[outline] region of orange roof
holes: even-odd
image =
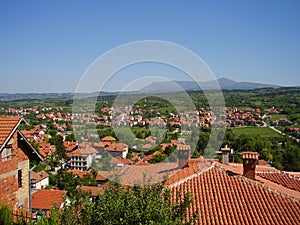
[[[113,143],[105,149],[108,151],[117,152],[122,152],[126,151],[126,145],[122,143]]]
[[[124,164],[131,165],[132,164],[131,160],[127,159],[119,158],[112,158],[110,163],[113,164]]]
[[[191,193],[193,199],[191,204],[187,211],[187,216],[185,220],[189,221],[196,212],[198,215],[196,224],[255,224],[259,225],[266,224],[299,224],[300,202],[266,188],[258,182],[254,182],[250,179],[246,179],[240,176],[235,176],[217,167],[211,167],[194,175],[180,183],[171,186],[172,203],[175,204],[177,198],[182,199],[184,194]]]
[[[13,131],[13,130],[17,128],[17,127],[21,121],[24,121],[24,119],[20,117],[12,116],[0,116],[0,147],[2,146],[9,136]]]
[[[143,160],[140,160],[138,161],[133,165],[138,166],[146,166],[150,164],[148,162]]]
[[[115,141],[117,140],[113,137],[111,136],[108,136],[104,137],[100,140],[103,141]]]
[[[98,172],[96,178],[97,181],[105,181],[108,179],[106,178],[105,177],[101,175],[102,174]]]
[[[68,191],[58,190],[52,190],[42,189],[33,194],[32,195],[32,208],[35,209],[39,209],[50,210],[51,206],[55,205],[53,204],[56,203],[57,203],[58,207],[60,207],[63,201],[63,197],[67,192]]]
[[[83,192],[91,192],[92,197],[93,196],[96,196],[100,194],[103,194],[105,189],[105,186],[96,187],[94,186],[81,186],[79,185],[75,188],[81,190]]]
[[[300,179],[286,173],[280,172],[262,172],[256,174],[266,179],[291,189],[300,192]]]
[[[48,177],[50,176],[44,171],[37,172],[37,173],[33,171],[31,171],[31,179],[34,180],[34,183],[38,182]]]
[[[66,150],[66,151],[70,151],[75,150],[78,146],[76,142],[64,141],[63,144]]]
[[[111,145],[112,143],[107,141],[103,141],[99,143],[98,142],[93,144],[94,147],[107,147]]]
[[[77,149],[69,154],[72,156],[85,156],[95,153],[97,153],[97,150],[92,147],[87,147],[85,148],[81,148]]]
[[[71,173],[78,176],[78,177],[82,178],[87,174],[92,174],[92,172],[90,171],[84,171],[73,169],[68,169],[67,172],[70,173]]]

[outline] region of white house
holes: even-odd
[[[45,171],[41,171],[37,173],[33,171],[32,170],[30,175],[31,183],[31,187],[35,189],[42,189],[46,188],[49,184],[49,176]]]

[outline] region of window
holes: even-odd
[[[18,172],[18,186],[19,188],[22,187],[22,169],[19,169]]]
[[[12,157],[11,158],[12,153],[11,148],[7,148],[7,147],[3,149],[2,154],[2,161],[10,160]]]

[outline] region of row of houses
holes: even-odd
[[[231,151],[228,147],[222,148],[222,162],[202,158],[190,159],[190,149],[186,146],[182,146],[183,153],[178,162],[170,162],[162,164],[135,164],[124,167],[117,167],[112,171],[98,171],[97,177],[100,187],[78,186],[82,191],[90,191],[94,195],[102,194],[105,189],[105,183],[109,182],[108,178],[113,179],[114,174],[119,178],[123,185],[143,184],[145,175],[151,177],[153,182],[160,182],[171,191],[171,204],[177,204],[178,199],[182,199],[185,194],[190,193],[193,201],[188,208],[185,222],[190,221],[196,213],[196,220],[197,224],[256,224],[260,225],[267,224],[283,224],[292,225],[299,224],[300,204],[300,174],[293,172],[282,172],[267,165],[256,165],[260,155],[255,152],[242,152],[243,164],[231,163],[227,160]],[[69,202],[64,196],[68,193],[64,190],[51,190],[43,189],[32,192],[32,188],[43,188],[47,183],[47,176],[43,173],[32,173],[29,164],[29,160],[42,161],[43,157],[33,148],[22,133],[17,128],[20,123],[24,122],[23,118],[7,117],[0,117],[0,202],[11,205],[15,209],[21,209],[36,212],[42,210],[47,212],[54,203],[61,207]],[[89,173],[77,170],[69,170],[80,174]],[[117,162],[125,161],[125,159],[118,158]]]

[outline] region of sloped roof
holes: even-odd
[[[198,224],[254,224],[258,225],[263,224],[282,224],[289,225],[299,224],[300,204],[298,200],[292,199],[270,190],[257,182],[240,176],[234,176],[219,167],[212,167],[182,182],[177,185],[171,186],[172,201],[175,203],[177,198],[181,198],[184,194],[191,193],[193,197],[193,201],[189,207],[186,220],[188,221],[194,213],[198,213]]]
[[[113,164],[125,164],[132,165],[132,161],[128,159],[118,158],[112,158],[110,163]]]
[[[116,141],[116,139],[114,137],[110,136],[106,136],[102,138],[101,141]]]
[[[127,147],[125,144],[121,143],[113,143],[105,149],[108,151],[113,152],[124,152],[126,151],[126,147]]]
[[[44,171],[37,172],[31,171],[30,170],[31,175],[31,179],[34,180],[34,183],[38,182],[50,176]]]
[[[0,116],[0,151],[4,143],[12,133],[16,130],[18,125],[23,121],[25,121],[23,118],[14,116]]]
[[[85,148],[81,148],[77,149],[69,154],[72,156],[87,156],[91,154],[97,153],[97,150],[92,147],[87,147]]]
[[[42,189],[33,194],[32,195],[32,208],[35,209],[39,209],[50,210],[50,208],[55,204],[53,203],[57,203],[58,207],[60,207],[63,201],[63,197],[67,192],[68,191],[58,190],[52,190]]]
[[[278,172],[262,172],[256,174],[264,178],[281,185],[283,186],[291,189],[300,192],[300,179],[290,175],[286,173]]]
[[[105,185],[99,187],[91,186],[81,186],[79,185],[75,188],[81,190],[83,192],[91,192],[91,193],[92,196],[96,196],[100,194],[103,194],[105,190],[106,185],[105,187]]]
[[[2,149],[10,139],[12,135],[17,131],[19,136],[20,135],[22,139],[20,140],[24,140],[25,144],[26,144],[27,148],[22,149],[24,152],[29,158],[29,159],[33,159],[39,161],[43,161],[43,159],[41,155],[34,149],[28,141],[26,137],[18,130],[17,129],[20,123],[25,122],[26,122],[22,117],[14,116],[0,116],[0,151],[1,153]]]

